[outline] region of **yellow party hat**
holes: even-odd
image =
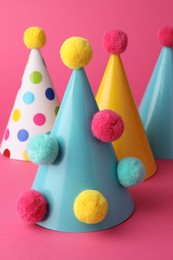
[[[112,31],[108,32],[104,35],[103,42],[105,48],[111,55],[101,82],[98,92],[96,96],[96,100],[100,109],[110,109],[120,114],[122,117],[125,124],[124,134],[115,142],[113,142],[113,146],[119,160],[125,157],[132,156],[139,158],[144,164],[146,168],[146,178],[150,177],[156,172],[157,168],[146,134],[135,103],[128,81],[123,65],[121,58],[119,54],[125,50],[127,45],[127,36],[124,32],[120,31]]]

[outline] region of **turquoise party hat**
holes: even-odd
[[[159,57],[156,64],[150,80],[146,90],[139,108],[140,115],[146,131],[153,153],[156,158],[165,159],[173,159],[173,95],[173,28],[168,27],[164,27],[159,31],[158,36],[160,41],[163,46]]]
[[[19,198],[17,204],[17,211],[21,218],[29,222],[36,223],[41,226],[52,230],[68,232],[88,232],[101,230],[115,226],[126,220],[132,213],[134,209],[134,204],[127,187],[140,183],[144,178],[145,170],[143,164],[138,160],[134,158],[118,163],[114,150],[110,142],[123,132],[123,126],[121,117],[113,112],[107,111],[99,111],[87,77],[84,68],[89,62],[92,56],[92,50],[90,44],[86,39],[79,37],[71,37],[65,41],[61,48],[61,56],[65,64],[69,67],[74,69],[65,92],[59,112],[50,135],[45,136],[46,143],[40,145],[37,141],[38,135],[29,142],[27,151],[31,160],[43,165],[39,166],[33,185],[31,190],[24,192]],[[114,129],[116,133],[106,136],[103,134],[104,128],[101,135],[105,138],[104,142],[94,136],[99,136],[97,127],[93,127],[92,122],[97,123],[97,120],[93,121],[95,116],[100,116],[101,112],[104,120],[100,120],[101,124],[110,116],[118,119],[114,125]],[[52,159],[52,154],[55,150],[47,140],[52,140],[59,145],[56,150],[54,159]],[[38,147],[42,147],[43,160],[38,160],[38,156],[41,152],[37,150],[34,154],[33,150]],[[128,169],[131,173],[133,169],[136,175],[129,178],[123,177],[128,175]],[[112,128],[110,123],[108,129]],[[48,151],[45,156],[45,149]]]

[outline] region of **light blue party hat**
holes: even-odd
[[[130,160],[118,164],[118,162],[111,143],[103,142],[95,137],[91,126],[94,116],[100,113],[93,94],[88,80],[83,67],[88,63],[91,58],[87,61],[88,55],[84,54],[87,48],[92,57],[92,50],[87,40],[79,37],[73,37],[65,41],[61,48],[61,55],[65,64],[66,49],[70,44],[74,47],[72,53],[68,52],[70,56],[67,63],[69,67],[73,67],[74,69],[71,76],[56,120],[50,135],[45,138],[57,140],[59,147],[59,152],[53,164],[49,160],[49,165],[43,165],[39,167],[31,190],[21,196],[18,202],[17,210],[21,218],[30,222],[35,222],[39,225],[46,228],[58,231],[73,232],[85,232],[101,230],[115,226],[127,219],[132,213],[134,209],[134,204],[129,192],[126,187],[136,184],[142,181],[145,171],[141,162],[134,158],[129,158]],[[38,214],[40,218],[40,211],[37,206],[40,205],[40,199],[31,203],[30,202],[36,191],[43,195],[47,202],[47,214],[40,221],[36,221]],[[31,147],[35,145],[35,139],[32,139],[28,147],[28,155],[32,155]],[[129,179],[126,178],[134,169],[135,175]],[[69,62],[71,55],[73,56],[72,63],[75,59],[75,65]],[[79,47],[82,45],[83,54]],[[50,156],[46,153],[46,160]],[[49,150],[47,144],[45,149]],[[26,204],[26,197],[29,198]],[[52,151],[50,148],[50,153],[52,156]],[[132,180],[135,181],[132,185]],[[76,65],[80,63],[79,67]]]
[[[159,31],[160,42],[164,45],[162,49],[159,57],[150,80],[139,108],[140,115],[146,131],[153,153],[156,158],[169,159],[173,159],[173,47],[173,29],[166,27]]]

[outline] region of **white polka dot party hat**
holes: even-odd
[[[40,133],[46,133],[51,130],[57,114],[59,107],[59,101],[54,89],[53,84],[48,72],[40,51],[39,48],[43,47],[46,41],[46,37],[44,32],[41,28],[37,27],[30,27],[25,31],[24,36],[24,42],[27,48],[31,49],[28,62],[24,72],[20,89],[18,91],[10,117],[2,140],[0,152],[7,157],[12,159],[25,160],[29,160],[26,151],[26,147],[27,143],[31,136]]]

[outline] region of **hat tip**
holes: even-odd
[[[160,43],[163,47],[168,47],[172,48],[173,46],[173,27],[169,26],[165,26],[161,28],[158,33],[157,36]]]
[[[38,48],[38,49],[41,48],[45,45],[46,41],[46,37],[45,33],[43,29],[39,27],[33,26],[34,27],[29,27],[29,28],[25,30],[23,39],[24,41],[25,46],[29,49]]]
[[[88,40],[84,38],[80,37],[76,37],[74,36],[70,38],[69,38],[66,40],[65,40],[60,49],[60,55],[63,62],[66,66],[72,69],[79,69],[88,65],[92,57],[92,48]]]
[[[111,30],[113,31],[108,31],[104,34],[103,39],[103,48],[110,54],[119,54],[124,52],[127,47],[128,42],[128,38],[126,33],[122,31],[118,30]]]

